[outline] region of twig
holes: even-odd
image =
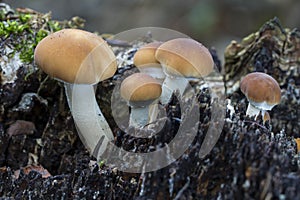
[[[190,183],[190,179],[191,178],[187,177],[187,181],[185,185],[181,188],[175,197],[174,200],[179,200],[183,193],[188,187]]]

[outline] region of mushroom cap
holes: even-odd
[[[63,29],[53,33],[41,40],[35,48],[34,57],[36,64],[46,73],[52,77],[69,83],[88,84],[94,84],[113,76],[117,69],[116,57],[106,42],[101,37],[87,31],[76,29]]]
[[[190,38],[178,38],[167,41],[160,45],[156,51],[155,57],[162,65],[165,69],[165,72],[169,74],[180,74],[185,77],[200,78],[206,76],[212,72],[214,67],[214,62],[212,57],[209,51],[205,46],[198,42]]]
[[[161,67],[159,63],[155,57],[155,53],[157,49],[163,42],[155,41],[157,42],[152,42],[147,44],[143,46],[134,54],[133,61],[134,65],[139,68],[148,67],[148,66],[155,67]]]
[[[268,74],[260,72],[254,72],[248,74],[243,78],[242,79],[240,83],[240,88],[243,93],[251,104],[256,107],[263,110],[270,110],[276,105],[280,103],[281,97],[281,90],[276,80]]]
[[[146,102],[154,100],[160,97],[162,91],[161,84],[155,79],[149,75],[142,73],[134,73],[123,80],[121,84],[120,91],[122,98],[130,102]]]

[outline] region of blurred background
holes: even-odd
[[[173,29],[188,35],[208,46],[214,46],[221,58],[225,47],[229,44],[231,40],[239,40],[249,34],[258,30],[263,23],[276,16],[280,19],[283,27],[294,28],[300,28],[300,0],[190,0],[118,0],[36,0],[3,0],[2,2],[7,3],[14,8],[21,7],[27,7],[45,13],[51,11],[53,19],[61,20],[70,19],[74,16],[78,16],[86,19],[85,29],[91,31],[96,31],[100,33],[110,33],[114,34],[134,28],[152,26]]]

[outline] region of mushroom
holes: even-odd
[[[240,88],[242,92],[246,97],[249,101],[247,110],[246,115],[251,117],[255,115],[255,120],[260,113],[260,111],[264,122],[270,119],[269,115],[266,111],[272,109],[276,105],[280,103],[281,97],[281,90],[276,80],[268,74],[260,72],[254,72],[248,74],[244,77],[242,79],[240,83]]]
[[[162,84],[165,78],[165,75],[162,69],[162,67],[155,57],[155,53],[157,49],[163,42],[158,41],[154,41],[147,44],[143,46],[139,49],[137,51],[134,55],[133,60],[134,65],[138,68],[140,72],[147,74],[151,76],[157,80]],[[159,99],[156,100],[156,101],[152,103],[149,107],[149,123],[153,123],[156,119],[161,109],[159,108],[161,107],[158,103]],[[153,126],[148,126],[151,127]]]
[[[210,53],[207,48],[200,43],[190,38],[177,38],[165,42],[158,47],[155,54],[156,59],[161,63],[163,70],[166,75],[162,88],[162,94],[160,100],[162,104],[167,104],[175,90],[179,90],[179,94],[183,95],[184,92],[189,83],[188,78],[200,78],[206,76],[212,72],[214,67],[214,62]]]
[[[98,155],[95,151],[100,149],[99,145],[96,147],[99,140],[107,142],[113,140],[113,134],[96,101],[94,87],[96,87],[97,83],[113,76],[117,69],[116,59],[114,53],[103,39],[95,34],[83,30],[75,29],[64,29],[49,35],[39,42],[35,50],[34,55],[35,63],[46,73],[50,76],[64,83],[68,103],[80,137],[87,149],[93,154]]]
[[[162,91],[161,84],[155,79],[149,75],[142,73],[134,73],[123,80],[120,87],[120,93],[122,98],[127,102],[131,109],[130,117],[129,121],[129,125],[138,128],[142,128],[148,123],[149,119],[149,105],[154,101],[160,97]]]
[[[156,50],[163,42],[156,41],[147,44],[143,46],[139,49],[137,51],[134,55],[133,60],[134,65],[138,68],[140,72],[148,74],[162,83],[165,77],[165,75],[163,71],[160,63],[156,60],[155,55]]]

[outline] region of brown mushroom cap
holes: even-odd
[[[107,44],[100,36],[83,30],[75,29],[64,29],[49,35],[39,42],[36,48],[35,47],[34,57],[36,64],[46,73],[52,77],[70,83],[89,84],[93,84],[111,77],[113,76],[117,68],[115,55]]]
[[[133,62],[135,66],[139,68],[146,67],[150,65],[159,67],[161,65],[154,65],[152,64],[157,64],[159,63],[155,57],[155,53],[157,49],[162,43],[163,42],[152,42],[145,45],[140,48],[135,54],[133,58]]]
[[[213,71],[214,63],[211,55],[209,51],[205,46],[198,42],[192,39],[188,38],[177,38],[165,42],[159,46],[156,52],[155,56],[158,61],[164,66],[167,73],[179,73],[184,76],[187,77],[201,78],[209,74]]]
[[[240,88],[241,90],[245,95],[249,101],[251,103],[255,106],[262,109],[266,110],[270,110],[272,107],[280,103],[281,97],[281,91],[279,85],[275,79],[269,75],[265,73],[258,72],[255,72],[248,74],[241,80],[240,84]],[[269,109],[264,108],[269,107]],[[265,106],[263,105],[266,104]]]
[[[142,73],[134,73],[123,80],[121,84],[120,91],[121,95],[125,100],[133,102],[142,102],[151,101],[156,99],[160,97],[162,91],[161,86],[161,85],[157,80],[153,78],[149,75]]]

